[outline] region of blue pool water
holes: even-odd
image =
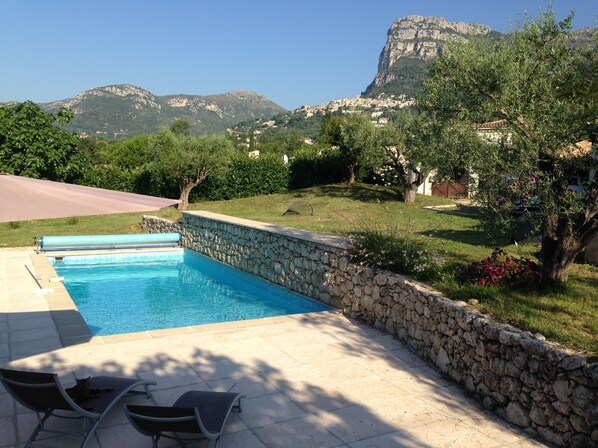
[[[329,310],[327,306],[191,251],[179,251],[126,254],[78,255],[68,256],[61,260],[50,258],[58,275],[63,276],[65,286],[94,335],[106,335],[167,328],[268,317],[272,316]]]

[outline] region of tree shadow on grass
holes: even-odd
[[[488,248],[492,248],[498,246],[510,244],[508,237],[496,238],[492,237],[482,230],[472,229],[451,230],[449,229],[435,229],[418,232],[419,234],[438,239],[446,240],[477,246],[482,246]]]
[[[344,198],[365,202],[375,202],[398,201],[402,201],[403,197],[402,193],[396,190],[382,189],[376,186],[364,184],[354,185],[345,185],[340,184],[336,185],[329,185],[313,187],[308,190],[299,190],[294,193],[298,197],[302,197],[308,194],[312,194],[317,197]]]

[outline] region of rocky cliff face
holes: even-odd
[[[487,25],[471,24],[460,22],[448,22],[442,17],[407,16],[394,22],[388,31],[388,40],[380,56],[378,71],[389,69],[400,57],[415,57],[423,59],[432,59],[438,55],[443,44],[451,39],[464,40],[473,35],[487,35],[491,30]]]
[[[419,77],[430,61],[440,53],[444,44],[451,39],[460,40],[465,40],[475,35],[487,35],[492,31],[489,27],[484,25],[459,22],[449,22],[442,17],[407,16],[394,22],[388,31],[387,42],[380,55],[377,76],[363,94],[367,96],[375,96],[371,93],[381,93],[379,89],[405,77]],[[412,93],[403,91],[398,93]]]

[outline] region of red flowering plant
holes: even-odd
[[[502,285],[519,286],[531,286],[538,283],[541,277],[540,268],[538,264],[531,260],[523,257],[515,257],[507,255],[503,250],[496,248],[491,255],[483,260],[466,265],[461,266],[457,272],[457,277],[461,282],[466,283],[474,284],[478,286],[498,286]]]

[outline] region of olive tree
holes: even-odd
[[[510,208],[504,197],[504,190],[518,190],[523,200],[537,205],[537,210],[530,210],[524,215],[541,230],[542,240],[540,255],[544,278],[558,284],[566,283],[573,260],[598,233],[598,184],[595,174],[597,159],[590,151],[579,150],[578,142],[586,140],[585,148],[595,142],[597,117],[596,96],[598,70],[596,50],[575,48],[568,44],[572,15],[558,23],[550,9],[534,20],[527,19],[509,38],[493,43],[481,40],[449,44],[432,66],[429,79],[425,84],[421,105],[440,120],[458,121],[474,128],[477,122],[501,120],[503,137],[492,144],[480,143],[474,150],[466,144],[458,155],[459,162],[480,175],[477,196],[493,220],[508,225]],[[569,186],[568,177],[579,173],[584,180],[583,192],[573,191]],[[445,158],[448,164],[456,159],[450,151]]]
[[[180,202],[178,208],[184,210],[189,206],[189,193],[209,176],[222,167],[229,161],[233,150],[231,142],[223,136],[216,135],[208,136],[188,136],[174,133],[169,129],[163,129],[154,136],[152,144],[152,150],[154,162],[153,169],[175,178],[180,192]]]
[[[371,121],[371,118],[367,115],[357,115],[348,119],[341,129],[338,144],[339,150],[346,164],[349,175],[349,183],[354,183],[356,178],[356,174],[358,167],[363,167],[372,166],[380,163],[380,154],[381,144],[378,131]]]

